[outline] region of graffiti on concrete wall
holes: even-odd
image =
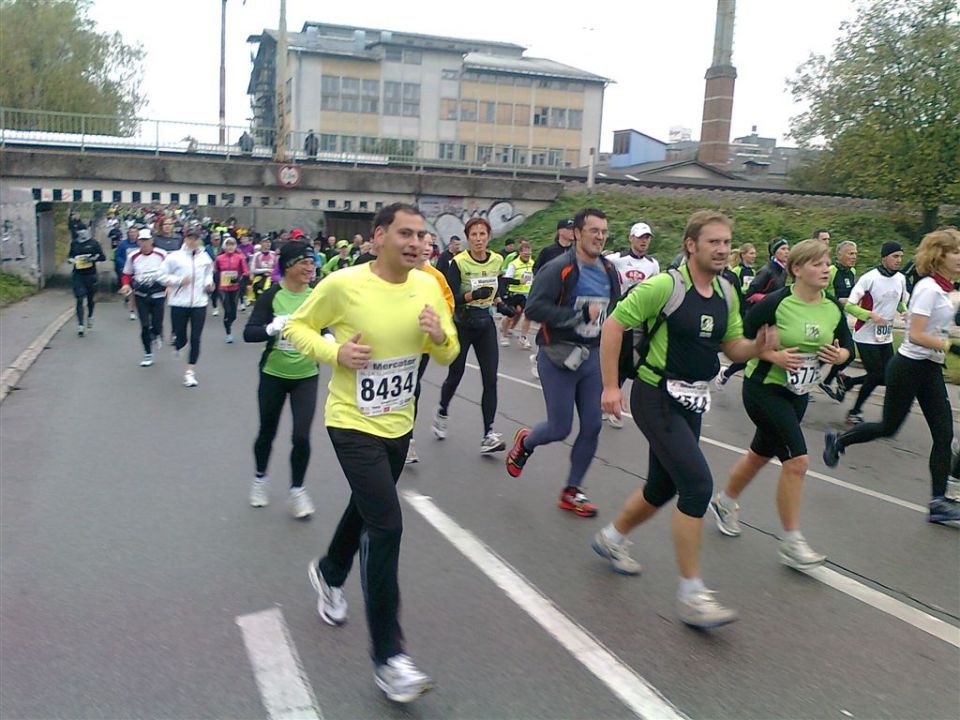
[[[21,227],[9,218],[4,218],[0,224],[0,262],[4,263],[17,261],[25,259],[26,255],[26,247],[24,233]]]
[[[426,216],[428,230],[437,235],[440,246],[445,247],[454,234],[463,240],[465,223],[473,217],[481,217],[487,219],[491,226],[493,237],[498,237],[516,227],[526,219],[526,215],[516,210],[511,201],[501,200],[490,202],[461,197],[443,196],[421,196],[418,200],[418,205]]]
[[[35,203],[31,191],[27,189],[3,187],[0,191],[0,261],[5,271],[13,272],[30,279],[37,279],[38,273],[36,239],[37,235]]]

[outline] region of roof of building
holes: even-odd
[[[474,52],[470,52],[464,58],[463,64],[465,69],[484,70],[514,74],[521,74],[535,76],[572,79],[589,82],[608,83],[613,82],[608,78],[545,58],[525,57],[514,57]]]
[[[637,177],[655,175],[659,177],[671,177],[675,171],[684,168],[695,167],[719,179],[728,179],[732,180],[739,179],[736,175],[693,159],[694,160],[669,160],[648,162],[626,167],[607,168],[603,170],[608,177],[629,175]]]
[[[658,143],[662,145],[667,146],[669,143],[666,142],[632,128],[627,128],[623,129],[614,131],[614,135],[617,135],[618,133],[629,132],[638,135],[642,136],[654,142]]]

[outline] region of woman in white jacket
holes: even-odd
[[[187,229],[181,249],[168,254],[161,268],[162,283],[171,289],[168,299],[177,355],[187,343],[187,326],[190,326],[189,342],[190,346],[184,381],[185,387],[194,387],[198,384],[194,370],[200,354],[200,340],[204,325],[210,292],[214,289],[213,278],[213,263],[208,253],[200,248],[200,239],[195,229]]]

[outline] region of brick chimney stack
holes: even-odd
[[[735,10],[735,0],[718,0],[715,36],[712,64],[705,74],[706,81],[701,134],[697,158],[700,162],[720,167],[726,167],[729,161],[729,143],[735,81],[738,73],[732,64],[732,51]]]

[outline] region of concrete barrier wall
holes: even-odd
[[[29,189],[9,187],[5,182],[0,190],[0,269],[20,276],[39,285],[42,276],[37,237],[37,226],[36,203]]]

